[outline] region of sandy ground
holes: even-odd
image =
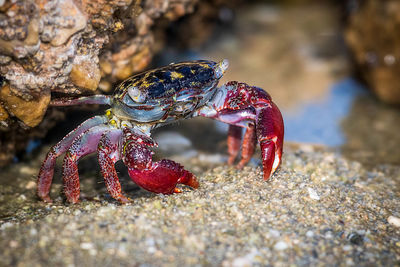
[[[0,193],[3,209],[8,208],[8,216],[1,217],[0,226],[1,265],[26,266],[50,265],[55,266],[174,266],[178,265],[243,266],[287,266],[293,264],[301,266],[320,265],[392,266],[400,263],[400,168],[382,165],[371,171],[366,169],[359,163],[349,161],[332,151],[307,145],[287,145],[282,166],[269,182],[263,181],[259,160],[255,159],[251,165],[240,171],[223,163],[225,157],[221,154],[200,154],[183,163],[197,174],[202,186],[197,190],[185,189],[183,194],[169,195],[157,195],[138,189],[121,173],[124,189],[133,202],[126,205],[119,205],[106,194],[98,175],[84,166],[93,164],[93,159],[84,160],[81,174],[84,200],[75,206],[65,203],[60,192],[60,179],[56,177],[52,195],[56,201],[52,204],[40,203],[35,196],[34,178],[40,163],[38,159],[29,165],[22,163],[9,170],[10,183],[2,187]]]

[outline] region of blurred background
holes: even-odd
[[[2,248],[0,266],[193,266],[311,266],[315,265],[364,266],[400,266],[400,4],[399,0],[60,0],[0,0],[0,244]],[[142,190],[132,182],[122,161],[115,164],[123,191],[133,202],[127,205],[119,205],[107,192],[95,153],[79,161],[80,203],[71,206],[64,200],[61,168],[63,156],[58,159],[50,194],[54,203],[45,203],[37,197],[37,176],[41,165],[50,148],[85,120],[96,114],[103,114],[107,107],[95,105],[51,108],[50,101],[58,98],[111,93],[122,80],[138,73],[175,62],[198,59],[229,60],[230,65],[221,82],[239,81],[265,89],[282,112],[285,124],[285,143],[281,167],[268,182],[263,182],[259,147],[248,166],[240,170],[227,166],[227,125],[203,118],[185,120],[153,130],[153,136],[160,146],[155,152],[154,161],[164,158],[175,160],[196,175],[201,185],[196,191],[183,186],[184,193],[167,196]]]
[[[198,59],[229,60],[230,66],[221,83],[232,80],[243,82],[260,87],[268,91],[283,113],[286,128],[285,137],[286,146],[321,147],[340,150],[347,157],[372,167],[378,164],[399,164],[400,97],[399,68],[400,45],[399,41],[400,3],[392,0],[380,1],[368,0],[330,1],[294,0],[278,1],[176,0],[172,1],[99,1],[94,4],[90,1],[65,1],[55,4],[50,1],[24,1],[2,2],[0,9],[0,69],[2,87],[0,91],[0,165],[5,166],[9,163],[38,157],[42,147],[55,143],[82,121],[94,114],[100,114],[105,110],[95,106],[67,108],[52,108],[48,106],[50,99],[66,96],[88,95],[96,93],[111,94],[112,88],[122,80],[138,72],[175,62]],[[208,120],[197,119],[168,126],[154,132],[164,154],[179,154],[184,157],[196,156],[200,150],[210,154],[224,151],[227,126]]]

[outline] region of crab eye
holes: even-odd
[[[225,59],[218,63],[217,63],[215,67],[214,66],[215,76],[217,79],[221,78],[228,67],[229,65],[229,63],[227,59]]]
[[[138,103],[143,103],[145,100],[145,95],[136,87],[130,87],[128,90],[128,94],[131,98],[133,100]]]

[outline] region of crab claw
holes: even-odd
[[[153,152],[148,148],[156,146],[156,143],[142,135],[138,135],[125,128],[124,132],[126,137],[122,158],[124,163],[128,169],[129,175],[134,182],[139,186],[151,192],[167,194],[177,193],[181,191],[175,187],[178,184],[183,184],[194,188],[198,188],[199,184],[194,175],[183,168],[180,164],[173,161],[164,159],[157,162],[153,162],[152,159]]]
[[[264,180],[269,179],[270,175],[275,172],[281,161],[282,153],[284,130],[284,126],[282,116],[277,106],[271,101],[267,107],[259,109],[257,113],[256,122],[256,128],[257,138],[261,148],[263,168],[264,175],[263,176]]]
[[[128,168],[128,171],[131,178],[136,184],[145,189],[152,192],[166,194],[178,193],[181,191],[175,187],[178,184],[183,184],[189,186],[193,188],[198,188],[199,184],[196,178],[193,174],[186,170],[179,164],[173,161],[165,159],[155,163],[148,169],[144,169]]]
[[[214,95],[207,104],[195,112],[194,116],[201,116],[215,119],[225,123],[229,124],[228,138],[227,142],[229,155],[228,164],[233,164],[238,156],[242,138],[242,128],[246,129],[243,140],[242,147],[241,159],[237,166],[239,168],[244,167],[250,160],[255,150],[255,146],[258,140],[261,148],[263,168],[264,173],[263,177],[265,181],[272,175],[279,165],[281,161],[284,132],[284,124],[282,116],[278,108],[273,102],[269,94],[261,88],[236,81],[231,81],[217,88]]]

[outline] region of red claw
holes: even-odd
[[[194,175],[188,171],[184,170],[182,166],[174,161],[168,160],[162,160],[156,163],[149,169],[144,169],[142,170],[131,168],[128,169],[131,179],[138,185],[143,188],[147,190],[155,193],[170,194],[177,192],[176,187],[177,183],[191,186],[189,187],[197,188],[199,184]]]
[[[257,141],[260,145],[262,154],[262,159],[264,174],[263,176],[266,181],[272,175],[279,165],[281,161],[284,131],[284,124],[281,113],[278,108],[273,102],[269,94],[260,88],[235,81],[231,81],[222,86],[209,105],[198,112],[199,115],[212,118],[230,124],[228,135],[228,153],[229,155],[228,164],[233,164],[238,154],[242,138],[241,133],[241,127],[247,129],[243,139],[242,148],[241,159],[237,166],[239,168],[244,167],[250,160],[254,152]]]
[[[148,149],[147,145],[141,144],[139,140],[144,140],[145,138],[134,133],[127,134],[128,129],[125,130],[127,139],[123,156],[123,160],[128,169],[129,175],[134,182],[141,187],[149,191],[157,193],[170,194],[177,192],[176,187],[177,184],[182,184],[187,185],[193,188],[197,188],[199,184],[194,175],[183,168],[180,164],[170,160],[164,159],[158,162],[152,162],[152,152]]]
[[[264,180],[269,179],[270,175],[274,173],[281,161],[283,145],[284,130],[284,126],[283,119],[281,113],[276,105],[271,101],[270,107],[262,108],[259,113],[257,117],[257,134],[258,140],[260,144],[262,155],[263,166],[264,174]]]

